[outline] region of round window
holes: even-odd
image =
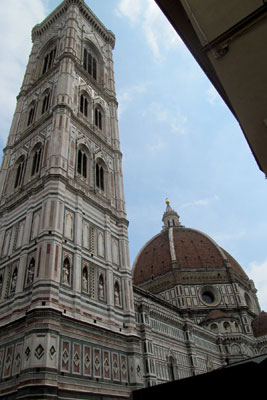
[[[205,303],[211,304],[215,301],[215,297],[214,297],[213,293],[210,292],[210,291],[206,291],[202,293],[202,298]]]
[[[213,307],[219,303],[221,299],[220,293],[217,287],[216,286],[206,285],[201,288],[199,292],[199,298],[202,303],[206,306],[209,306]]]

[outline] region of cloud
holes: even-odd
[[[189,202],[182,204],[180,208],[197,207],[201,207],[210,205],[212,201],[217,201],[219,200],[219,196],[218,195],[214,195],[213,197],[203,199],[195,200],[191,202]]]
[[[255,286],[258,290],[257,294],[259,299],[260,305],[263,310],[267,311],[267,260],[263,261],[265,262],[259,263],[255,261],[249,264],[249,266],[246,272],[247,272],[248,276],[254,281],[255,285]]]
[[[128,0],[121,0],[119,4],[117,9],[116,10],[117,15],[121,16],[121,15],[125,16],[130,19],[131,23],[136,23],[141,13],[142,9],[142,5],[144,1],[145,0],[134,0],[136,1]]]
[[[153,0],[121,0],[116,11],[118,15],[128,18],[133,25],[140,25],[148,44],[157,60],[161,60],[163,55],[163,49],[167,51],[178,47],[182,42],[176,32],[163,14],[161,10]]]
[[[22,81],[32,44],[31,41],[31,31],[33,26],[41,21],[45,18],[45,11],[42,0],[9,0],[0,9],[0,34],[2,38],[1,44],[0,61],[0,85],[1,89],[0,106],[0,116],[2,123],[2,127],[0,135],[0,139],[5,142],[9,131],[11,118],[15,108],[16,100]]]
[[[152,117],[152,118],[161,123],[165,123],[167,127],[166,130],[174,133],[178,133],[183,135],[186,134],[186,127],[188,119],[186,115],[183,114],[178,106],[170,106],[168,107],[164,106],[160,103],[156,102],[152,102],[148,108],[143,114],[145,116],[148,112]]]
[[[117,95],[119,104],[118,115],[120,119],[121,116],[128,107],[132,102],[132,101],[136,100],[136,96],[139,94],[144,94],[147,90],[148,83],[141,84],[137,85],[132,85],[132,86],[120,89],[120,90]]]
[[[163,138],[157,137],[152,143],[148,145],[148,150],[150,154],[154,156],[160,154],[162,154],[163,150],[167,148],[168,147],[168,143],[165,141],[161,139]]]

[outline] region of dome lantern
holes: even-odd
[[[163,215],[162,222],[164,223],[162,231],[163,230],[165,230],[171,227],[176,227],[181,226],[181,224],[179,218],[180,218],[177,212],[171,208],[170,203],[170,202],[167,198],[166,201],[166,209]]]

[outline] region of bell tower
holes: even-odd
[[[38,399],[39,393],[58,399],[65,397],[87,399],[89,395],[125,397],[129,395],[132,385],[142,385],[140,345],[136,333],[131,272],[129,262],[128,239],[119,137],[112,51],[116,42],[112,31],[107,30],[82,0],[65,0],[41,23],[32,29],[32,48],[3,157],[0,175],[0,304],[1,311],[0,348],[0,376],[6,399],[28,395]]]

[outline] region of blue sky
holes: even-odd
[[[204,74],[156,5],[153,0],[87,0],[87,4],[105,25],[116,34],[116,45],[114,53],[116,86],[119,103],[119,121],[127,212],[130,223],[129,232],[131,258],[132,262],[142,245],[161,230],[166,196],[170,199],[171,205],[179,214],[183,225],[203,231],[234,256],[254,281],[259,290],[258,295],[263,309],[267,310],[267,209],[266,205],[267,183],[256,163],[237,123]],[[0,135],[0,146],[4,147],[31,46],[31,29],[61,3],[57,0],[9,0],[0,10],[1,49],[0,54],[0,116],[2,123]]]

